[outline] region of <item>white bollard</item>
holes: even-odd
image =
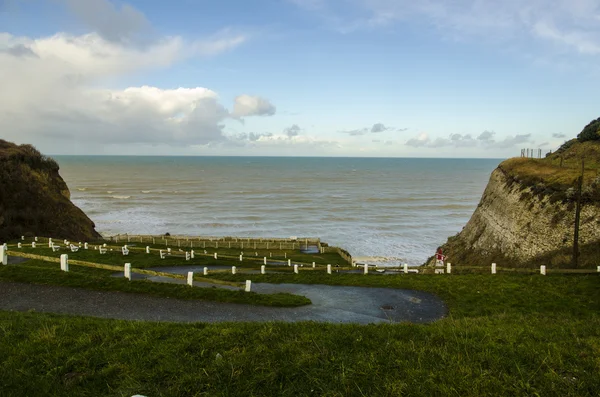
[[[51,248],[53,244],[52,239],[53,238],[49,238],[48,243],[48,247]]]
[[[232,274],[236,274],[236,266],[232,266]]]
[[[265,256],[263,260],[264,265],[268,264],[267,263],[267,259]]]
[[[20,248],[18,249],[22,248],[22,244],[20,242],[17,244],[17,248]]]
[[[208,275],[208,267],[204,267],[203,271],[203,275],[206,275],[204,276]]]
[[[250,292],[251,290],[251,280],[246,280],[245,291],[246,292]]]
[[[88,250],[89,245],[88,244],[86,241],[84,244],[84,249],[87,250]]]
[[[4,245],[0,245],[0,260],[3,266],[8,264],[7,248],[6,244],[2,244]]]
[[[239,261],[242,262],[243,260],[243,255],[240,255],[239,257]]]
[[[403,268],[404,274],[408,274],[408,264],[406,263],[404,263]]]
[[[446,273],[449,274],[451,273],[451,263],[448,262],[447,264],[447,268]]]
[[[61,254],[60,257],[60,262],[61,270],[67,272],[69,271],[68,259],[68,255],[66,254]]]
[[[187,275],[187,285],[192,286],[193,286],[193,272],[188,272]]]
[[[264,274],[266,273],[265,268],[266,268],[265,265],[261,265],[261,274],[265,275]]]
[[[148,246],[146,246],[146,253],[149,254],[150,254],[150,247]]]
[[[296,263],[294,266],[294,273],[297,274],[298,274],[298,266]]]
[[[368,274],[368,265],[366,264],[364,264],[364,273],[365,275]]]
[[[491,274],[496,274],[496,263],[492,263],[491,268]]]
[[[540,268],[540,274],[542,275],[546,275],[546,267],[545,265],[541,265]]]
[[[32,248],[36,248],[36,243],[34,242],[31,243]]]
[[[214,254],[214,258],[215,260],[218,259],[218,256],[216,252]]]
[[[125,263],[124,268],[124,277],[131,281],[131,264],[129,263]]]
[[[193,259],[195,258],[195,254],[193,250],[190,252],[190,258]]]
[[[284,258],[287,259],[287,253],[284,253]]]
[[[327,274],[331,274],[331,264],[328,264],[327,267]]]
[[[312,262],[312,267],[315,268],[316,266],[315,262]]]
[[[291,259],[288,259],[288,266],[291,266]]]

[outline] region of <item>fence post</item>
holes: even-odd
[[[187,275],[187,283],[189,286],[193,286],[193,272],[188,272]]]
[[[291,259],[288,259],[288,266],[291,266]]]
[[[447,265],[447,269],[446,273],[449,274],[451,273],[451,263],[448,262]]]
[[[195,254],[194,250],[191,250],[190,254],[190,258],[193,259],[195,258]]]
[[[245,291],[246,292],[250,292],[251,290],[251,280],[246,280]]]
[[[68,255],[66,254],[61,254],[60,257],[60,262],[61,270],[67,272],[69,271],[68,259]]]
[[[203,271],[203,275],[206,275],[204,276],[208,275],[208,267],[204,267]]]
[[[365,275],[368,274],[368,264],[364,264],[364,273]]]
[[[315,268],[316,266],[315,262],[312,262],[312,267]]]
[[[264,256],[263,261],[264,265],[268,264],[267,263],[267,258],[265,257]]]
[[[232,274],[236,274],[236,266],[232,266]]]
[[[129,263],[125,263],[124,268],[124,277],[131,281],[131,264]]]
[[[328,264],[327,267],[327,274],[331,274],[331,264]]]
[[[496,263],[492,263],[491,268],[491,274],[496,274]]]
[[[264,276],[265,272],[265,265],[261,265],[261,274],[263,274]]]
[[[294,273],[297,274],[298,274],[298,266],[296,263],[294,266]]]
[[[408,264],[406,263],[404,263],[403,268],[404,274],[407,274],[408,272]]]
[[[150,247],[148,246],[146,246],[146,253],[149,254],[150,252]]]
[[[244,261],[243,260],[243,255],[240,254],[239,259],[240,262]]]
[[[49,238],[48,241],[48,247],[51,248],[52,248],[53,245],[52,238]]]
[[[600,273],[600,266],[597,266],[597,272]]]
[[[0,260],[3,265],[7,265],[8,263],[7,249],[7,245],[5,244],[1,245],[0,246]]]
[[[540,274],[542,275],[546,275],[546,267],[545,265],[541,265],[540,268]]]
[[[214,253],[214,258],[215,260],[219,258],[218,257],[217,252]]]

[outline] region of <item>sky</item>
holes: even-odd
[[[578,134],[587,123],[600,115],[600,0],[419,0],[129,0],[0,0],[0,138],[18,143],[31,143],[46,154],[298,156],[429,157],[503,158],[518,156],[521,148],[553,150]]]

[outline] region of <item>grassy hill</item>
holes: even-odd
[[[0,242],[5,242],[23,236],[35,236],[50,235],[78,241],[89,241],[102,237],[94,229],[95,225],[83,212],[70,201],[70,193],[66,184],[59,174],[59,166],[54,160],[43,155],[31,145],[18,145],[0,139]]]

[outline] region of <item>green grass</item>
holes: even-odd
[[[188,265],[204,266],[221,265],[258,268],[262,265],[264,256],[268,260],[286,262],[288,258],[295,262],[311,263],[314,261],[317,265],[336,264],[343,266],[349,265],[337,253],[315,254],[304,254],[296,250],[282,251],[251,250],[251,251],[244,250],[243,262],[239,261],[240,250],[223,248],[216,249],[212,248],[206,250],[209,255],[204,255],[204,249],[195,249],[195,259],[188,261],[184,260],[184,252],[179,252],[177,248],[172,248],[172,255],[161,260],[158,251],[152,251],[151,255],[144,252],[147,245],[154,249],[163,249],[166,253],[166,248],[161,245],[142,244],[128,245],[130,249],[129,255],[123,257],[121,250],[122,244],[112,244],[113,251],[109,251],[105,254],[100,255],[98,251],[93,249],[94,245],[90,245],[88,250],[80,249],[77,253],[63,248],[55,253],[42,242],[34,250],[29,243],[20,249],[15,248],[17,241],[13,241],[8,249],[17,252],[22,252],[57,258],[62,254],[68,254],[69,259],[87,261],[98,263],[122,266],[127,262],[132,264],[134,268],[162,267]],[[216,261],[212,255],[216,252],[219,257]],[[270,258],[269,252],[273,254]],[[255,256],[256,251],[259,255]]]
[[[267,323],[178,324],[107,320],[33,313],[0,312],[0,383],[3,395],[110,396],[130,396],[137,393],[149,396],[274,396],[394,396],[403,395],[420,396],[443,395],[472,396],[596,396],[600,387],[600,280],[598,276],[469,275],[455,276],[414,275],[406,276],[319,275],[308,273],[297,275],[265,275],[264,282],[298,282],[409,288],[434,292],[445,299],[450,310],[449,317],[429,325],[393,324],[358,326],[305,322],[293,324]]]
[[[105,291],[118,291],[181,299],[190,299],[269,306],[294,307],[310,304],[310,300],[305,297],[287,293],[267,294],[260,294],[238,290],[234,291],[220,288],[208,288],[190,287],[186,285],[159,283],[143,280],[130,281],[124,278],[111,277],[114,271],[71,265],[68,273],[61,271],[58,264],[35,260],[29,260],[18,265],[0,266],[0,280],[7,281],[55,285]]]

